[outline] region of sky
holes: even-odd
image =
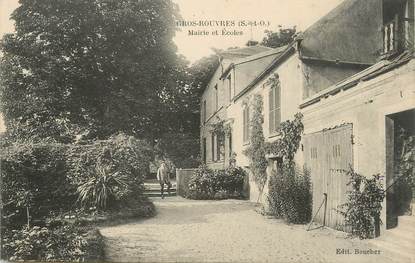
[[[189,61],[193,62],[212,53],[212,48],[224,49],[231,47],[244,46],[248,40],[262,40],[265,30],[277,30],[279,25],[286,27],[297,26],[297,29],[302,31],[327,13],[344,0],[173,0],[179,7],[181,15],[184,21],[219,21],[223,20],[239,22],[239,21],[263,23],[267,26],[259,26],[231,27],[213,26],[201,27],[197,26],[183,27],[179,27],[181,31],[177,32],[174,40],[178,48],[178,52],[184,55]],[[13,21],[9,20],[10,14],[18,5],[18,0],[0,0],[0,36],[6,33],[13,31]],[[209,31],[210,35],[189,35],[189,30],[204,30]],[[224,28],[228,31],[242,31],[242,35],[221,35]],[[219,31],[219,36],[211,36],[212,31]]]
[[[276,31],[279,25],[286,27],[297,26],[297,30],[303,31],[343,1],[344,0],[172,0],[179,5],[181,15],[185,21],[194,20],[208,20],[263,21],[271,24],[267,27],[255,26],[251,27],[239,28],[236,29],[244,31],[242,35],[234,36],[202,36],[189,35],[188,31],[190,27],[180,27],[181,31],[176,33],[175,41],[178,47],[179,53],[183,54],[192,62],[204,56],[208,55],[212,52],[211,48],[216,48],[225,49],[229,47],[244,46],[249,39],[260,41],[263,39],[265,30],[271,30]],[[212,31],[218,29],[220,34],[223,27],[211,28],[213,27],[206,27],[206,31]],[[198,27],[191,27],[194,29]]]
[[[219,26],[212,25],[208,26],[179,26],[180,30],[176,34],[174,40],[178,48],[178,52],[183,55],[191,62],[213,53],[212,48],[223,49],[231,47],[240,47],[245,45],[248,40],[254,40],[261,41],[265,34],[264,31],[267,30],[277,31],[280,24],[283,27],[289,27],[296,26],[298,31],[303,31],[343,1],[344,0],[171,0],[179,6],[180,14],[182,17],[182,21],[200,23],[197,21],[206,21],[211,22],[228,21],[228,23],[235,23],[235,25]],[[6,33],[14,32],[13,22],[9,18],[14,9],[18,6],[18,0],[0,0],[0,38]],[[210,35],[189,35],[189,30],[206,32]],[[0,115],[0,132],[4,130],[4,124]],[[247,26],[237,26],[242,21]],[[239,34],[228,34],[235,30]],[[218,35],[212,35],[214,31],[218,31]],[[221,34],[224,29],[226,34]]]

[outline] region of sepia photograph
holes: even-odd
[[[0,262],[189,262],[364,263],[415,262],[415,0],[0,0]]]

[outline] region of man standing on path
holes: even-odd
[[[157,171],[157,178],[160,184],[161,190],[161,196],[163,200],[164,198],[164,184],[168,185],[167,186],[168,195],[170,195],[170,189],[172,185],[170,181],[168,168],[164,160],[163,161],[162,159],[161,164]]]

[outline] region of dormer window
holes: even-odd
[[[401,52],[405,49],[413,47],[413,41],[414,31],[413,22],[414,24],[413,15],[413,4],[414,0],[383,0],[383,26],[382,30],[383,36],[383,54],[386,55],[395,54]]]

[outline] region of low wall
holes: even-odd
[[[176,185],[177,183],[176,189],[177,195],[184,197],[186,197],[188,193],[188,183],[192,175],[195,171],[197,169],[177,169],[176,172]]]

